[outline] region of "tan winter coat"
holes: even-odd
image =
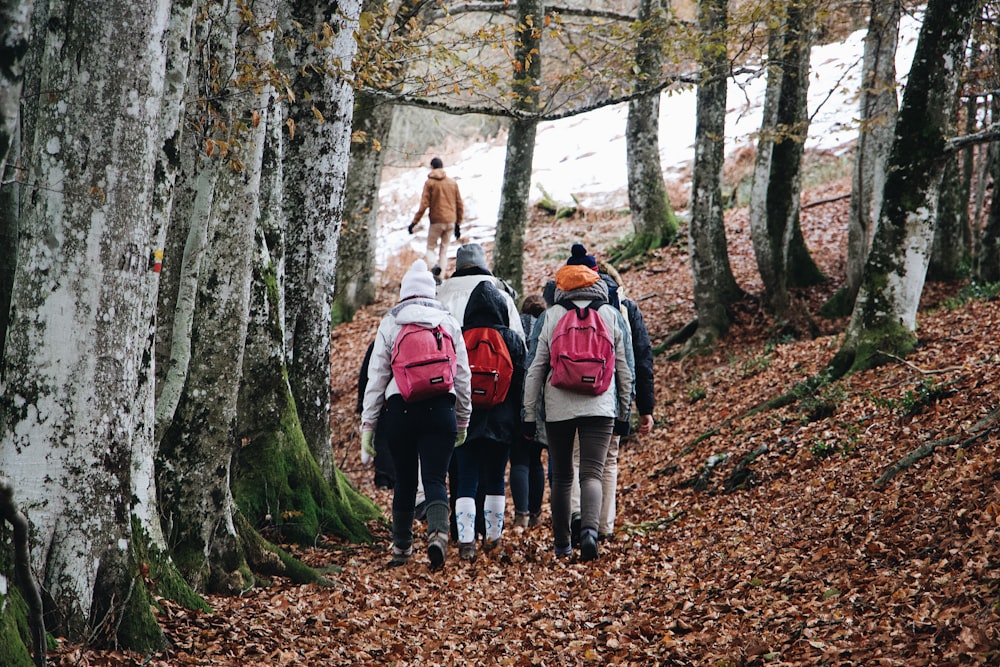
[[[464,207],[460,192],[456,181],[446,175],[445,170],[440,168],[431,170],[425,183],[422,194],[420,206],[412,221],[414,225],[420,221],[425,211],[429,211],[429,217],[430,223],[461,223],[464,215]]]

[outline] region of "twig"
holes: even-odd
[[[966,370],[964,366],[960,366],[951,367],[940,369],[925,370],[902,358],[888,352],[882,351],[878,353],[883,355],[899,362],[907,366],[913,370],[924,375],[942,374],[954,371]]]
[[[852,194],[846,194],[823,199],[808,203],[801,206],[800,210],[805,210],[813,207],[817,207],[826,204],[850,198]]]

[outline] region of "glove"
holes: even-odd
[[[407,229],[409,234],[413,235],[416,223],[414,222],[415,223],[410,223]]]
[[[454,229],[454,235],[456,240],[460,239],[461,234],[460,229],[460,224],[456,222]]]
[[[366,465],[372,461],[376,453],[374,446],[374,431],[363,431],[361,437],[361,460],[362,464]]]
[[[630,433],[630,427],[631,425],[629,420],[620,420],[616,419],[614,425],[613,434],[621,436],[628,436]]]
[[[466,441],[467,437],[467,429],[461,429],[457,431],[455,443],[455,447],[459,447],[463,445]]]
[[[521,429],[522,437],[526,440],[534,440],[536,435],[536,431],[537,431],[535,422],[528,422],[526,421],[521,423]]]

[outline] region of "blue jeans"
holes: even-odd
[[[454,398],[450,393],[418,402],[406,403],[398,394],[387,399],[383,423],[379,423],[379,428],[386,427],[386,434],[396,473],[392,506],[393,514],[406,514],[414,511],[417,486],[418,464],[423,483],[427,506],[437,503],[448,504],[446,478],[457,432]]]
[[[515,512],[535,514],[540,513],[544,493],[545,475],[545,469],[541,461],[541,453],[543,446],[536,441],[517,438],[511,447],[509,484]]]
[[[510,448],[508,444],[489,439],[478,439],[469,441],[454,450],[457,467],[456,497],[477,497],[477,491],[482,491],[484,495],[505,495],[505,474]]]

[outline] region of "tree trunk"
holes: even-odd
[[[689,225],[689,242],[695,306],[698,319],[698,328],[688,345],[690,351],[699,351],[711,348],[716,340],[727,333],[729,325],[727,306],[739,299],[742,293],[733,276],[729,259],[724,224],[721,182],[725,151],[724,141],[727,98],[727,80],[728,60],[725,47],[728,18],[728,0],[701,0],[699,4],[699,30],[703,37],[700,61],[704,79],[698,86],[694,168],[692,187],[691,221]]]
[[[803,150],[809,123],[807,103],[809,60],[814,9],[810,0],[789,0],[779,26],[770,32],[768,46],[768,74],[761,131],[755,164],[750,209],[751,234],[758,267],[765,286],[765,300],[776,317],[787,320],[794,319],[788,288],[813,284],[822,280],[822,275],[809,256],[799,227],[800,187]]]
[[[349,161],[353,92],[342,73],[325,71],[331,62],[350,63],[357,46],[352,33],[357,29],[360,7],[358,0],[344,0],[318,5],[307,0],[291,0],[281,24],[293,35],[292,19],[304,25],[315,39],[302,36],[293,47],[286,44],[285,58],[289,67],[283,69],[300,75],[293,83],[297,101],[291,104],[289,117],[294,124],[294,133],[285,144],[284,168],[285,184],[285,214],[288,221],[285,330],[290,382],[306,440],[315,458],[328,478],[332,479],[334,472],[330,422],[331,386],[330,340],[338,238],[342,222],[346,174]],[[324,26],[331,26],[332,37],[324,38]]]
[[[265,83],[247,108],[240,106],[244,98],[231,89],[216,98],[212,114],[225,134],[216,135],[220,152],[214,154],[217,173],[203,265],[198,281],[190,348],[190,366],[174,418],[161,445],[158,478],[162,510],[167,520],[167,533],[174,560],[196,589],[235,593],[247,587],[244,555],[234,527],[230,466],[239,444],[235,437],[234,426],[249,315],[250,280],[254,234],[259,216],[259,198],[266,120],[255,124],[250,110],[266,110],[273,90]],[[209,14],[212,38],[203,48],[214,56],[213,65],[232,72],[237,51],[253,54],[257,62],[270,63],[273,52],[273,32],[265,28],[256,33],[241,23],[240,6],[234,2],[214,6],[218,13]],[[276,0],[255,4],[256,21],[265,26],[276,14]],[[247,129],[242,134],[235,131],[241,125]]]
[[[379,193],[384,153],[377,144],[385,141],[391,129],[394,107],[385,100],[359,91],[355,99],[352,127],[354,132],[364,132],[365,138],[351,144],[344,200],[344,218],[337,254],[337,276],[334,297],[334,324],[352,319],[354,313],[358,308],[373,303],[375,296],[374,275]]]
[[[322,532],[330,532],[354,542],[368,540],[371,536],[364,522],[379,517],[381,512],[349,484],[338,470],[331,484],[325,476],[308,449],[288,382],[283,342],[284,236],[282,147],[284,139],[281,106],[274,103],[268,115],[269,138],[265,146],[261,185],[261,213],[255,248],[250,318],[238,408],[236,440],[241,443],[234,465],[233,493],[240,510],[250,525],[256,528],[277,527],[285,541],[314,545]]]
[[[165,66],[163,39],[169,17],[169,2],[153,0],[127,2],[50,3],[38,23],[47,29],[37,36],[39,77],[46,91],[31,121],[32,135],[24,137],[26,156],[40,187],[32,200],[24,202],[18,258],[21,268],[12,294],[13,310],[4,360],[0,465],[18,490],[22,509],[32,524],[33,569],[43,582],[48,625],[55,634],[77,640],[116,642],[145,651],[163,644],[137,564],[158,516],[142,499],[148,496],[147,462],[153,458],[152,437],[143,431],[152,422],[146,388],[153,382],[148,339],[156,281],[149,264],[157,232],[151,228],[155,159],[162,140],[159,129]]]
[[[940,183],[945,161],[945,141],[951,130],[951,114],[966,45],[978,4],[977,0],[930,0],[927,7],[898,117],[881,211],[858,298],[841,348],[831,365],[842,371],[868,368],[883,361],[880,351],[902,357],[914,348],[916,315],[927,269]]]
[[[967,270],[969,258],[963,240],[963,218],[962,209],[967,210],[969,201],[967,196],[963,196],[962,185],[958,162],[959,156],[955,156],[946,161],[943,171],[933,235],[930,258],[927,273],[927,279],[933,281],[952,281],[957,279]]]
[[[1000,190],[1000,152],[995,144],[993,150],[987,151],[987,155],[991,157],[991,168],[993,187],[989,211],[978,243],[979,251],[976,263],[978,279],[983,282],[1000,282]],[[1000,107],[1000,102],[994,97],[994,111]],[[994,119],[998,116],[994,112]]]
[[[893,137],[897,108],[895,59],[901,10],[899,0],[873,0],[870,21],[865,40],[859,105],[860,127],[856,148],[848,224],[847,277],[846,293],[841,298],[842,308],[835,314],[849,314],[857,295],[866,259],[870,248],[874,222],[878,220],[886,174],[886,166]]]
[[[528,207],[537,121],[531,118],[515,118],[510,124],[494,249],[494,273],[511,284],[518,294],[523,293],[523,268],[524,234],[528,221]],[[517,3],[517,19],[513,69],[513,90],[516,95],[514,106],[517,111],[528,115],[537,111],[538,91],[535,85],[541,79],[542,67],[540,52],[544,11],[544,0],[525,0]]]
[[[629,104],[626,131],[627,167],[629,201],[635,237],[624,255],[635,255],[670,243],[677,236],[678,222],[665,189],[659,151],[659,128],[660,94],[658,90],[651,94],[631,100]],[[649,88],[649,81],[659,82],[662,54],[662,41],[665,37],[666,8],[663,0],[640,0],[639,19],[645,27],[636,45],[636,61],[638,68],[637,89]]]

